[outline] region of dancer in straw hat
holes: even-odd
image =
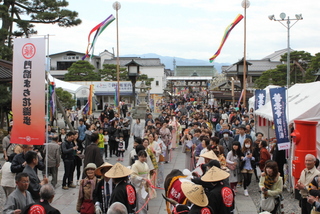
[[[208,188],[207,189],[207,196],[209,200],[209,206],[213,209],[213,213],[222,213],[226,214],[233,213],[234,207],[234,194],[231,188],[226,185],[223,181],[224,180],[229,177],[229,173],[215,166],[212,166],[201,178],[202,181],[210,183],[212,187]],[[208,185],[205,186],[208,187]]]
[[[205,193],[204,188],[200,185],[195,184],[190,182],[183,182],[181,186],[183,192],[187,198],[192,204],[190,209],[189,214],[195,214],[202,213],[211,214],[213,213],[212,209],[208,206],[209,203],[207,195]]]
[[[96,176],[100,176],[102,178],[98,183],[94,191],[93,198],[94,204],[95,202],[95,213],[98,214],[106,213],[108,211],[109,205],[110,197],[112,193],[112,180],[109,178],[104,176],[105,173],[109,170],[110,170],[113,165],[107,162],[106,162],[99,167],[95,170],[95,172]]]
[[[204,161],[203,163],[198,165],[198,166],[191,172],[195,175],[199,177],[203,175],[207,171],[206,168],[208,167],[206,167],[208,163],[212,160],[216,160],[219,161],[219,160],[215,153],[211,150],[212,151],[209,151],[205,153],[200,155],[200,157],[204,159]]]
[[[136,203],[136,191],[134,187],[130,184],[128,182],[128,176],[132,174],[133,172],[132,170],[124,166],[118,162],[117,162],[109,171],[104,174],[105,177],[112,178],[115,187],[111,195],[110,201],[109,204],[111,204],[115,202],[119,202],[123,203],[126,207],[127,208],[128,214],[133,213],[131,214],[135,213]]]

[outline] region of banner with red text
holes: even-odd
[[[14,117],[13,120],[13,127],[11,137],[11,143],[20,144],[39,145],[43,145],[45,141],[45,61],[45,38],[19,38],[14,39],[13,66],[12,100],[12,109]]]

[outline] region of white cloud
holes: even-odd
[[[202,59],[206,60],[212,56],[218,48],[225,29],[235,18],[240,13],[244,13],[240,0],[229,0],[225,1],[215,0],[119,0],[122,6],[119,12],[119,23],[120,55],[127,54],[157,53],[161,55]],[[278,18],[280,13],[284,12],[293,18],[295,14],[302,13],[304,19],[295,24],[291,29],[290,40],[292,49],[304,50],[314,54],[320,51],[318,40],[320,28],[318,13],[320,6],[317,0],[300,1],[296,0],[285,1],[273,0],[264,1],[260,0],[252,1],[250,6],[247,10],[247,57],[253,59],[259,59],[277,50],[287,47],[287,30],[277,22],[268,20],[268,15],[273,14]],[[36,27],[40,35],[49,34],[55,35],[50,38],[50,53],[72,50],[84,52],[87,45],[87,37],[90,30],[96,25],[112,13],[116,15],[111,4],[115,1],[105,0],[95,0],[94,4],[89,4],[85,1],[69,0],[69,9],[78,11],[83,23],[79,26],[71,28],[60,28],[54,25],[40,25]],[[244,19],[231,32],[216,62],[233,62],[243,57],[243,35]],[[112,52],[112,47],[116,48],[116,23],[115,21],[99,36],[95,49],[95,55],[106,49]]]

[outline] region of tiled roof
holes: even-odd
[[[164,66],[164,64],[162,64],[159,58],[149,58],[131,57],[119,57],[120,62],[120,66],[123,67],[130,62],[131,62],[132,59],[134,59],[134,61],[142,66]],[[110,60],[106,59],[103,63],[104,64],[117,64],[117,58],[114,58]]]
[[[0,81],[3,80],[11,80],[12,78],[12,62],[7,61],[5,60],[1,60],[0,58]]]
[[[281,62],[272,62],[268,60],[249,60],[247,61],[253,64],[248,66],[248,71],[251,72],[262,72],[267,70],[276,68],[276,66],[282,64]],[[232,65],[223,70],[225,72],[235,72],[237,71],[237,67],[236,65]]]
[[[263,58],[262,60],[278,61],[280,61],[281,56],[285,54],[286,54],[288,49],[286,49],[288,48],[276,51],[273,53]],[[292,49],[290,49],[290,52],[295,51]]]
[[[53,54],[50,54],[49,57],[52,57],[57,55],[61,55],[66,54],[64,55],[71,54],[76,54],[84,56],[85,54],[85,53],[74,51],[68,50],[70,51],[66,51]],[[95,58],[100,58],[100,56],[98,55],[94,55]],[[91,56],[90,53],[89,56]]]

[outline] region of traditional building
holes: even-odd
[[[70,51],[66,51],[54,54],[49,55],[50,59],[50,72],[52,76],[61,80],[64,80],[64,76],[68,71],[67,69],[75,62],[81,60],[85,55],[85,53],[78,52],[72,51],[68,50]],[[100,68],[100,56],[93,56],[89,61],[95,68],[96,73]]]
[[[282,54],[283,56],[286,52],[287,54],[287,49],[284,49],[277,51],[259,60],[247,60],[248,64],[252,64],[248,66],[247,75],[247,85],[248,90],[254,88],[254,84],[255,80],[259,78],[265,70],[266,71],[271,69],[275,69],[278,65],[280,65],[284,63],[280,61]],[[239,80],[237,68],[237,63],[232,64],[234,65],[226,66],[222,66],[222,72],[226,74],[228,79],[231,80],[232,76],[235,80]]]

